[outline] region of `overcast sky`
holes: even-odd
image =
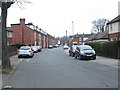
[[[66,30],[68,31],[68,35],[72,34],[72,21],[74,21],[74,34],[79,33],[77,34],[87,33],[85,34],[91,33],[92,25],[92,21],[101,18],[105,18],[110,20],[114,18],[118,15],[118,1],[120,1],[120,0],[28,0],[32,2],[32,4],[24,4],[25,9],[21,9],[16,5],[15,4],[10,7],[8,11],[8,15],[7,22],[8,20],[7,26],[10,26],[10,24],[19,23],[19,19],[21,18],[25,18],[26,19],[26,23],[32,22],[33,24],[39,26],[37,27],[41,28],[48,33],[54,36],[64,36]]]

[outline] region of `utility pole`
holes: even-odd
[[[67,29],[66,31],[66,44],[67,42]]]
[[[83,32],[82,39],[82,45],[84,45],[84,34]]]
[[[72,33],[74,36],[74,22],[72,20]]]

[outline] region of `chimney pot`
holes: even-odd
[[[25,25],[25,18],[20,18],[20,25]]]

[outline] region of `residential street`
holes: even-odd
[[[25,58],[19,65],[16,70],[12,75],[6,84],[6,85],[10,85],[14,87],[15,88],[118,88],[118,66],[113,63],[107,65],[103,64],[106,62],[102,62],[103,59],[107,60],[107,58],[102,58],[97,56],[97,59],[95,60],[91,60],[87,61],[75,59],[74,57],[70,57],[67,53],[67,50],[64,51],[62,46],[57,48],[49,49],[45,49],[38,53],[35,53],[34,57],[30,59],[31,58]],[[101,59],[101,63],[100,61]]]

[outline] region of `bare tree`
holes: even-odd
[[[2,27],[2,68],[10,68],[11,67],[10,60],[8,53],[7,41],[7,37],[6,24],[7,20],[6,22],[7,18],[7,11],[9,7],[14,3],[12,2],[2,2],[1,9],[1,17],[2,23],[1,21]]]
[[[108,19],[102,18],[104,19],[100,19],[92,21],[92,22],[94,26],[98,31],[99,32],[104,32],[106,28],[106,24],[110,21]]]
[[[10,58],[8,52],[7,39],[6,23],[7,21],[7,14],[8,8],[10,8],[12,4],[17,3],[19,6],[23,4],[24,3],[30,3],[30,2],[23,0],[6,0],[2,2],[0,0],[1,5],[0,3],[1,11],[1,19],[2,23],[1,21],[2,31],[2,58],[1,56],[2,60],[2,68],[7,68],[5,67],[10,68],[11,68]]]

